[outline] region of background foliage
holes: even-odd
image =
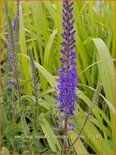
[[[61,1],[31,1],[27,2],[21,1],[19,9],[20,15],[20,22],[19,41],[20,47],[18,51],[18,66],[20,78],[20,85],[22,105],[22,122],[20,119],[20,113],[17,95],[15,95],[14,104],[14,122],[11,122],[11,117],[12,95],[8,94],[7,71],[7,56],[6,17],[5,15],[4,2],[2,7],[3,11],[2,20],[2,33],[1,35],[2,39],[3,53],[0,57],[2,58],[3,94],[2,113],[2,152],[5,153],[57,153],[55,154],[61,153],[62,145],[62,139],[57,137],[63,135],[62,130],[58,130],[59,114],[56,108],[56,93],[54,88],[58,85],[56,81],[58,75],[57,71],[60,65],[61,65],[59,59],[61,55],[60,53],[62,37],[61,38],[62,29],[61,25],[62,21],[62,6]],[[68,131],[69,143],[72,143],[79,132],[82,126],[88,111],[88,109],[92,104],[92,100],[94,92],[98,84],[102,82],[103,89],[102,89],[98,103],[92,109],[91,115],[80,137],[71,149],[68,150],[68,153],[88,154],[88,153],[103,154],[114,153],[114,118],[115,114],[114,103],[115,98],[114,93],[114,82],[115,78],[114,67],[115,55],[114,10],[114,2],[104,1],[100,2],[88,1],[90,2],[80,1],[75,1],[74,12],[76,35],[76,51],[78,56],[77,61],[77,65],[79,80],[80,90],[77,90],[78,98],[75,113],[75,118],[71,120],[76,126],[74,131]],[[16,12],[16,8],[15,3],[9,1],[10,17],[13,22]],[[35,114],[38,111],[39,116],[36,120],[37,126],[35,129]],[[34,90],[36,82],[38,86],[34,94]],[[16,88],[12,91],[16,94]],[[36,96],[38,96],[38,102],[36,102]],[[31,52],[33,53],[34,58],[33,60]],[[34,77],[33,69],[36,73]],[[35,77],[35,83],[33,82]]]

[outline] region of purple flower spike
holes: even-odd
[[[8,18],[9,14],[9,12],[7,2],[5,3],[6,19],[7,33],[8,43],[7,41],[8,55],[8,69],[9,73],[7,74],[9,75],[8,86],[11,93],[14,86],[15,86],[15,82],[14,82],[17,77],[16,78],[17,74],[17,70],[16,72],[17,66],[17,60],[16,62],[17,58],[16,60],[17,56],[17,52],[18,38],[18,31],[15,29],[18,28],[19,22],[19,0],[16,0],[17,7],[17,11],[16,16],[14,20],[12,25],[11,26],[11,22],[12,22],[10,18]],[[12,26],[12,28],[10,27]]]
[[[60,112],[65,111],[65,116],[74,116],[75,105],[76,99],[76,89],[78,86],[78,79],[77,77],[76,62],[73,60],[78,57],[77,56],[75,52],[74,53],[76,39],[75,41],[74,35],[76,31],[74,29],[74,23],[72,11],[73,11],[73,3],[75,3],[68,0],[63,0],[63,13],[62,17],[63,17],[62,27],[64,31],[62,34],[61,34],[64,40],[61,44],[63,48],[62,50],[61,48],[61,53],[63,54],[63,58],[60,58],[61,64],[62,62],[63,67],[58,70],[58,74],[59,72],[61,75],[58,79],[58,88],[59,94],[57,99],[60,104],[59,109]]]

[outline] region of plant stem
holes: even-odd
[[[63,137],[64,135],[63,139],[64,137],[63,142],[63,150],[62,154],[67,154],[67,128],[68,122],[68,118],[67,115],[64,121],[64,133]]]
[[[35,96],[36,103],[35,108],[35,132],[37,130],[37,126],[38,114],[38,97],[36,93]]]
[[[39,81],[38,83],[38,77],[35,64],[33,54],[31,50],[29,51],[30,61],[32,74],[33,82],[33,91],[35,98],[35,112],[34,119],[35,117],[35,122],[34,127],[35,125],[35,131],[37,131],[37,127],[38,113],[39,115],[38,108],[38,98],[39,100],[38,94],[38,90],[39,84],[38,86]]]
[[[11,123],[14,124],[14,94],[12,94],[11,99],[12,100],[11,107]]]
[[[79,139],[82,132],[87,122],[87,121],[89,118],[91,112],[91,108],[89,108],[89,110],[84,122],[83,125],[80,130],[78,135],[77,136],[75,140],[69,147],[69,148],[73,146],[77,141]]]
[[[79,139],[82,132],[83,131],[88,119],[89,119],[89,117],[92,111],[92,109],[96,104],[97,106],[98,100],[98,98],[100,93],[102,89],[102,85],[100,82],[97,86],[96,90],[93,95],[92,103],[91,107],[89,107],[88,113],[83,124],[83,125],[80,130],[78,135],[77,136],[75,140],[69,147],[69,148],[73,146],[77,141]]]
[[[16,82],[18,96],[19,105],[20,111],[19,109],[20,113],[20,119],[21,121],[22,111],[22,107],[21,94],[20,89],[19,78],[17,76],[18,76],[18,72],[16,68]]]

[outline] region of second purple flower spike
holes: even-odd
[[[75,106],[76,96],[76,88],[78,85],[78,79],[77,77],[76,62],[73,60],[78,57],[77,56],[75,52],[75,40],[74,35],[76,31],[74,29],[74,23],[72,11],[73,11],[73,4],[74,2],[67,0],[63,0],[63,12],[62,17],[63,19],[62,26],[64,30],[64,31],[62,34],[62,36],[64,40],[61,44],[63,48],[60,52],[64,55],[63,56],[60,60],[63,65],[63,67],[61,68],[59,68],[58,73],[62,74],[61,75],[58,80],[59,83],[58,88],[59,91],[58,100],[60,103],[59,109],[61,113],[61,111],[65,111],[65,115],[68,116],[74,115]]]

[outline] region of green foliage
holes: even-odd
[[[7,91],[8,86],[6,85],[8,76],[6,68],[7,59],[6,44],[7,46],[6,27],[6,16],[3,10],[2,26],[2,32],[1,36],[3,44],[3,48],[4,52],[2,58],[4,62],[2,66],[3,76],[3,92],[2,115],[2,153],[6,153],[21,154],[26,153],[41,154],[39,153],[48,154],[60,154],[62,149],[62,139],[57,136],[62,136],[63,132],[58,129],[59,115],[57,111],[56,96],[57,95],[56,91],[58,74],[57,71],[61,64],[59,60],[60,56],[60,50],[61,48],[60,43],[62,40],[61,34],[62,30],[61,24],[62,20],[62,8],[61,1],[40,1],[42,2],[32,1],[27,2],[23,1],[20,4],[19,11],[20,15],[19,24],[20,29],[15,32],[15,36],[19,35],[19,39],[20,47],[17,46],[16,49],[20,63],[18,66],[20,87],[22,106],[22,122],[20,119],[20,110],[18,105],[19,101],[17,97],[17,88],[12,89],[15,95],[13,103],[14,107],[14,123],[11,122],[11,114],[12,96]],[[114,129],[115,107],[114,103],[115,97],[114,82],[115,78],[114,67],[115,53],[114,28],[114,2],[105,1],[101,2],[88,1],[90,2],[80,1],[75,1],[74,9],[74,13],[76,33],[75,35],[76,39],[76,52],[78,56],[77,61],[77,66],[79,79],[80,90],[77,90],[78,99],[77,100],[77,104],[75,112],[75,118],[70,121],[75,124],[75,131],[68,131],[68,138],[69,144],[73,143],[81,128],[86,117],[88,110],[92,105],[94,100],[96,104],[92,109],[91,114],[83,131],[80,137],[73,147],[68,150],[68,154],[110,154],[114,153]],[[13,2],[8,2],[10,14],[8,18],[11,22],[15,15],[16,11],[16,7]],[[100,90],[94,93],[95,89],[99,84],[101,82],[103,87],[100,96],[99,94]],[[51,113],[54,117],[49,117]],[[2,9],[5,10],[4,5]],[[35,127],[35,121],[36,123],[36,130]]]

